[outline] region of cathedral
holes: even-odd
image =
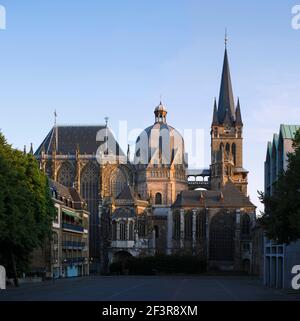
[[[154,124],[145,129],[137,138],[134,159],[131,161],[130,150],[125,154],[114,137],[107,124],[96,126],[54,126],[34,154],[42,169],[52,180],[70,188],[75,188],[86,202],[90,213],[89,242],[92,261],[91,269],[107,273],[109,264],[131,256],[142,256],[184,254],[197,256],[206,261],[209,267],[213,269],[251,272],[252,256],[251,228],[256,220],[256,209],[249,199],[247,191],[248,171],[243,168],[243,125],[240,103],[235,104],[232,87],[227,51],[226,47],[224,59],[219,100],[214,102],[211,129],[211,167],[204,170],[189,170],[184,140],[180,133],[167,123],[168,110],[161,102],[154,110]]]

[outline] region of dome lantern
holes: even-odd
[[[156,107],[154,112],[155,116],[155,122],[158,123],[166,123],[167,110],[164,105],[163,105],[161,101],[160,104]]]

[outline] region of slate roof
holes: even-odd
[[[130,186],[126,185],[124,189],[122,191],[116,198],[116,199],[121,200],[127,200],[134,201],[134,197],[132,192],[130,188]]]
[[[225,207],[228,208],[237,208],[248,207],[255,208],[255,205],[240,191],[234,186],[234,184],[229,182],[222,188],[218,191],[183,191],[178,197],[176,201],[173,205],[173,207],[191,207],[195,208],[199,207],[214,208],[221,208]]]
[[[73,202],[74,202],[74,209],[80,210],[84,209],[83,202],[85,205],[85,202],[78,192],[75,188],[69,188],[49,178],[48,180],[49,182],[49,186],[51,190],[56,192],[57,194],[57,200],[60,200],[60,197],[64,198]]]
[[[225,49],[224,59],[223,66],[220,91],[218,107],[218,119],[220,124],[222,124],[224,120],[226,115],[226,111],[228,111],[228,116],[233,122],[235,119],[235,109],[233,93],[231,79],[229,64],[228,59],[227,49]]]
[[[136,215],[135,210],[132,208],[122,208],[120,207],[115,210],[113,214],[112,219],[116,219],[121,218],[125,219],[130,218],[134,218]]]
[[[57,153],[60,154],[67,155],[68,154],[75,155],[78,146],[81,154],[85,154],[92,155],[96,153],[100,145],[105,149],[105,143],[96,141],[97,134],[100,130],[104,130],[107,128],[102,125],[83,126],[73,125],[66,126],[57,126],[58,140],[58,144]],[[44,148],[46,154],[51,154],[54,144],[56,141],[56,129],[57,128],[53,127],[48,134],[35,153],[35,157],[41,155],[42,149]],[[110,130],[108,129],[109,142],[114,142],[117,147],[109,146],[110,151],[116,150],[116,156],[125,156],[112,134]]]

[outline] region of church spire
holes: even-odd
[[[240,103],[239,99],[238,99],[236,111],[236,125],[240,125],[243,126],[242,118],[241,114]]]
[[[214,105],[213,118],[212,125],[214,126],[219,124],[218,117],[218,112],[216,98],[214,100]]]
[[[233,93],[229,66],[227,50],[227,41],[226,39],[225,44],[226,44],[224,58],[222,75],[221,82],[219,101],[218,108],[218,117],[219,123],[223,123],[226,114],[226,110],[228,110],[229,114],[229,116],[233,122],[235,119],[235,111]],[[227,35],[226,38],[227,40]]]

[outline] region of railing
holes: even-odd
[[[206,186],[210,186],[211,182],[207,181],[188,181],[188,185],[197,185],[195,186],[201,185]]]
[[[63,260],[63,263],[68,264],[82,263],[87,261],[87,258],[83,257],[76,257],[74,258],[67,258]]]
[[[86,247],[86,243],[82,242],[81,242],[66,241],[62,242],[62,246],[65,247],[80,248],[84,248]]]
[[[66,229],[79,232],[84,232],[84,227],[82,226],[80,226],[68,223],[63,223],[62,225],[63,229]]]

